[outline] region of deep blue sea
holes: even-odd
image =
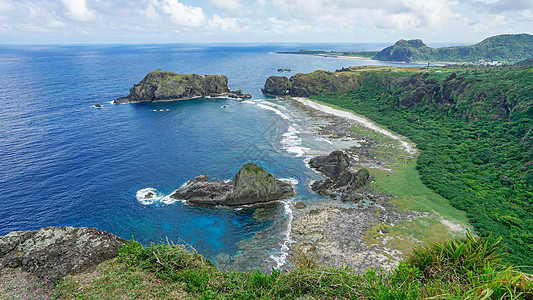
[[[293,69],[284,76],[318,69],[333,70],[352,65],[381,64],[377,62],[278,54],[274,52],[304,49],[357,50],[379,49],[386,45],[345,44],[341,45],[204,45],[107,45],[85,46],[0,46],[0,235],[16,230],[27,230],[50,226],[88,226],[111,232],[125,239],[134,239],[145,244],[170,241],[188,243],[222,268],[230,266],[241,269],[263,265],[276,267],[283,263],[283,246],[289,238],[290,210],[285,202],[264,208],[231,209],[195,207],[172,201],[166,196],[197,175],[206,174],[213,179],[229,180],[248,160],[257,163],[276,176],[297,182],[297,196],[289,201],[320,201],[320,197],[309,190],[306,184],[321,177],[306,167],[304,159],[311,150],[329,151],[337,146],[312,132],[306,126],[318,120],[308,120],[298,108],[283,101],[265,98],[260,91],[267,77],[280,74],[276,70],[280,68]],[[231,90],[241,89],[253,95],[252,100],[204,99],[162,103],[112,105],[110,101],[130,93],[128,89],[156,68],[180,73],[221,74],[228,76]],[[140,201],[149,188],[160,196],[153,203]],[[100,110],[93,107],[96,103],[104,105]]]

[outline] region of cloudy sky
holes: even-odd
[[[0,0],[0,43],[21,43],[25,44],[48,43],[168,43],[203,42],[393,42],[399,39],[420,38],[427,42],[477,42],[489,36],[505,33],[533,33],[533,0]]]

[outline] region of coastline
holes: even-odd
[[[290,98],[310,108],[329,114],[342,118],[344,118],[355,121],[360,125],[387,136],[395,140],[399,141],[404,149],[408,154],[413,155],[417,152],[416,146],[412,142],[408,142],[406,138],[393,133],[390,131],[380,127],[373,121],[365,117],[359,116],[351,112],[334,108],[306,98],[298,97],[294,97]]]
[[[413,248],[431,238],[428,233],[438,232],[440,236],[457,236],[465,233],[465,226],[445,218],[435,211],[418,211],[399,207],[396,201],[399,195],[385,194],[375,181],[360,189],[361,198],[352,202],[343,202],[338,199],[334,199],[302,205],[297,202],[289,203],[292,214],[288,261],[302,254],[328,267],[342,265],[349,266],[362,273],[369,267],[386,270],[396,267],[406,254]],[[300,105],[312,115],[328,119],[329,124],[316,133],[336,139],[351,138],[357,137],[359,145],[343,149],[355,162],[350,168],[357,169],[363,167],[368,168],[371,173],[391,175],[397,173],[395,162],[384,155],[376,155],[376,149],[382,146],[389,147],[396,157],[400,157],[404,164],[411,164],[416,161],[417,153],[416,146],[405,138],[381,127],[367,118],[304,98],[287,98]],[[359,134],[350,128],[354,126],[363,127],[385,138],[378,141],[374,134]],[[422,230],[413,234],[413,228]]]
[[[410,62],[402,61],[386,61],[370,58],[358,56],[350,56],[334,55],[319,53],[321,54],[308,54],[292,53],[290,54],[317,56],[327,58],[332,58],[345,59],[365,61],[383,62],[390,63],[405,63],[425,65],[430,64],[437,66],[456,65],[465,65],[472,64],[472,62],[458,62],[436,61],[414,61]],[[288,54],[286,53],[279,53],[282,54]]]

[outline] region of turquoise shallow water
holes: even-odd
[[[305,130],[306,121],[299,109],[261,96],[260,89],[269,75],[279,75],[277,68],[293,69],[286,76],[299,72],[308,72],[318,69],[332,70],[366,62],[310,56],[280,55],[273,52],[317,47],[328,48],[323,45],[155,45],[126,46],[0,46],[0,170],[0,234],[49,226],[90,226],[147,244],[166,240],[189,243],[205,256],[222,265],[236,263],[231,258],[239,258],[239,268],[255,267],[259,261],[266,265],[278,265],[270,256],[280,257],[281,245],[285,242],[288,222],[287,208],[282,204],[265,209],[245,208],[241,210],[194,207],[179,202],[165,203],[166,196],[196,175],[205,174],[214,179],[231,179],[245,162],[254,161],[277,177],[297,179],[298,200],[320,198],[306,187],[306,183],[320,177],[304,165],[301,147],[332,147]],[[222,74],[228,76],[230,89],[241,89],[254,95],[251,101],[207,99],[163,103],[112,105],[110,101],[128,94],[128,89],[155,68],[179,73]],[[148,188],[154,189],[161,196],[156,203],[141,203],[136,197]],[[348,49],[361,45],[328,45],[332,49]],[[94,103],[103,103],[103,109],[94,109]],[[152,111],[164,108],[170,111]]]

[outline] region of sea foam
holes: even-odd
[[[168,195],[165,195],[154,188],[144,188],[137,191],[136,194],[137,201],[144,205],[163,204],[169,205],[174,203],[180,201],[180,200],[169,197],[172,193]],[[148,198],[146,196],[150,193],[152,193],[152,196]]]
[[[302,140],[299,136],[300,131],[296,128],[294,123],[293,125],[289,125],[287,132],[282,135],[281,144],[284,150],[290,153],[295,154],[296,157],[304,156],[310,148],[300,146]]]
[[[277,269],[281,268],[287,261],[290,243],[291,244],[296,242],[291,238],[292,221],[293,219],[293,214],[292,210],[290,206],[291,200],[283,202],[284,208],[284,214],[287,218],[287,226],[283,233],[283,240],[280,244],[280,251],[274,254],[271,254],[270,257],[274,262],[275,264],[274,268]]]

